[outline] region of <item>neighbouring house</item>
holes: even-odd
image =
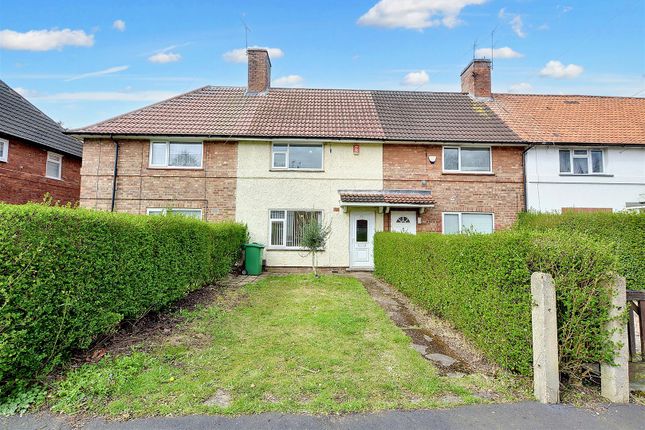
[[[500,106],[492,103],[490,61],[474,59],[461,74],[462,93],[321,89],[275,88],[270,86],[271,63],[266,49],[248,49],[248,84],[246,88],[206,86],[177,97],[71,132],[84,140],[81,194],[81,206],[142,214],[165,214],[169,210],[209,221],[232,219],[248,224],[251,240],[266,244],[267,266],[309,266],[309,261],[300,246],[300,227],[312,219],[331,224],[332,234],[319,260],[320,266],[364,269],[373,267],[373,232],[387,230],[414,233],[424,231],[455,233],[467,231],[490,232],[511,226],[526,205],[524,163],[525,153],[535,146],[509,118],[498,113]]]
[[[50,194],[54,200],[64,203],[80,201],[80,176],[82,149],[81,141],[65,134],[61,126],[43,113],[0,79],[0,201],[8,203],[19,204],[31,201],[41,202],[46,193]]]
[[[545,212],[580,211],[616,211],[628,209],[645,209],[645,98],[583,96],[494,94],[488,105],[529,145],[525,156],[527,209]]]

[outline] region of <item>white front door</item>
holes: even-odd
[[[417,227],[416,212],[414,211],[391,211],[390,215],[391,217],[391,232],[399,232],[412,234],[416,234],[416,225]]]
[[[350,214],[350,268],[361,268],[372,269],[374,265],[373,260],[373,239],[375,228],[375,212],[362,211],[356,212],[352,211]]]

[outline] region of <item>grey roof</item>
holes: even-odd
[[[436,93],[432,92],[281,88],[270,88],[266,94],[246,96],[244,88],[207,86],[153,105],[83,128],[72,131],[80,135],[102,135],[111,134],[134,135],[178,135],[234,137],[352,139],[406,141],[517,143],[523,142],[483,101],[475,100],[465,93]]]
[[[62,127],[34,106],[23,97],[7,85],[4,81],[0,80],[0,133],[23,139],[63,153],[82,157],[82,143],[78,140],[65,134]]]

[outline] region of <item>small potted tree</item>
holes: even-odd
[[[317,261],[318,254],[324,250],[327,241],[331,232],[331,228],[330,225],[325,225],[313,216],[307,223],[303,225],[301,232],[301,246],[306,249],[307,253],[312,255],[312,269],[315,277],[319,277],[317,269],[318,262]]]

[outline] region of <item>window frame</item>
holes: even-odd
[[[604,148],[558,148],[558,171],[559,175],[564,176],[605,176],[609,175],[606,171],[606,152]],[[580,158],[578,159],[587,158],[587,173],[575,173],[574,169],[574,158]],[[602,171],[598,172],[593,172],[593,152],[600,152],[602,155]],[[569,171],[561,171],[561,163],[560,154],[565,151],[569,153]],[[575,151],[586,151],[586,155],[584,157],[580,155],[576,156]]]
[[[0,162],[8,162],[9,143],[8,139],[0,138],[0,144],[3,148],[2,156],[0,158]]]
[[[203,169],[204,159],[204,141],[199,141],[155,140],[151,140],[149,146],[149,163],[148,167],[152,169],[171,169],[194,170],[198,170]],[[170,144],[199,144],[201,149],[200,156],[200,166],[173,166],[169,165],[170,157]],[[153,144],[166,144],[166,157],[165,164],[153,164]]]
[[[279,141],[271,143],[270,170],[275,171],[299,171],[320,172],[324,171],[325,159],[325,146],[324,142],[297,141],[281,142]],[[289,167],[290,161],[290,148],[292,145],[297,146],[304,146],[321,147],[321,168],[295,168]],[[274,150],[275,146],[287,146],[287,151],[279,151],[276,153],[285,153],[285,167],[275,166],[275,156],[276,152]]]
[[[146,209],[146,215],[157,215],[166,216],[168,209],[170,209],[173,211],[184,211],[199,212],[199,218],[199,220],[203,220],[203,208],[166,208],[152,207]],[[186,216],[189,218],[198,219],[198,218],[194,217]],[[159,214],[151,213],[152,212],[159,212]]]
[[[442,147],[442,173],[451,174],[473,174],[488,175],[493,174],[493,147],[489,145],[470,145],[466,146],[460,145],[446,145]],[[461,153],[463,149],[488,149],[489,153],[489,163],[488,170],[484,171],[474,171],[462,170]],[[446,169],[445,164],[446,157],[445,156],[445,149],[458,149],[458,166],[457,170],[450,170]]]
[[[301,246],[286,246],[287,236],[287,232],[288,212],[304,212],[319,213],[321,223],[323,222],[324,212],[322,209],[296,209],[274,208],[269,209],[267,214],[268,220],[268,231],[267,250],[286,250],[290,251],[293,250],[297,251],[306,249]],[[282,245],[272,245],[272,226],[274,222],[282,222],[283,227],[282,230]],[[271,212],[284,212],[283,218],[271,218]]]
[[[442,234],[463,234],[463,224],[462,217],[464,214],[479,215],[490,215],[492,222],[492,229],[491,233],[495,233],[495,216],[494,212],[479,212],[469,211],[459,212],[452,211],[448,212],[442,212]],[[458,215],[459,219],[459,233],[445,233],[445,215]],[[489,233],[478,233],[481,234],[491,234]]]
[[[62,180],[63,155],[51,151],[47,151],[47,156],[45,168],[45,177],[49,179],[58,180]],[[58,164],[58,176],[52,176],[48,175],[47,170],[47,163],[54,162]],[[57,157],[57,160],[52,159]]]

